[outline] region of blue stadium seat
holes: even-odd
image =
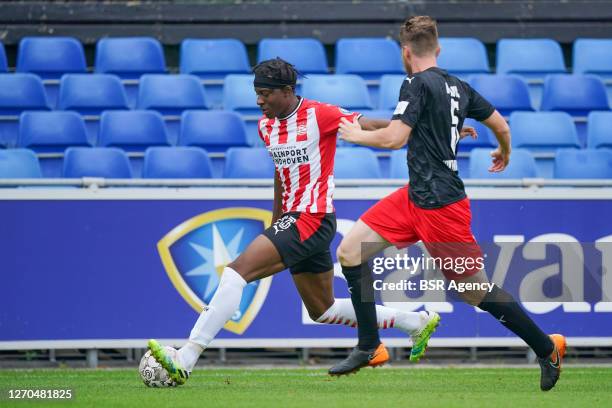
[[[38,76],[28,73],[18,73],[14,74],[0,74],[0,146],[10,147],[15,145],[18,132],[18,126],[19,114],[26,110],[49,110],[48,103],[43,84]]]
[[[21,113],[19,129],[18,146],[31,149],[39,153],[57,153],[57,155],[47,155],[39,161],[44,177],[60,177],[62,172],[63,153],[65,149],[71,146],[91,146],[88,140],[85,124],[82,118],[78,113],[69,111],[63,112],[40,112],[30,111]]]
[[[261,178],[270,179],[274,177],[274,164],[268,152],[265,148],[232,147],[228,149],[226,153],[225,166],[223,178]]]
[[[610,109],[605,88],[601,79],[594,75],[565,75],[561,74],[548,76],[545,81],[541,110],[546,111],[563,111],[575,116],[586,116],[591,110],[608,110]]]
[[[561,112],[515,112],[510,117],[510,124],[513,146],[521,148],[526,148],[534,152],[539,173],[543,177],[548,178],[553,176],[554,154],[558,148],[580,148],[580,142],[577,135],[576,128],[572,119],[567,113]]]
[[[556,73],[562,73],[566,72],[562,50],[559,43],[551,39],[500,39],[497,44],[497,72],[501,74],[513,73],[523,75],[538,75],[542,77],[547,74]]]
[[[224,101],[223,105],[225,110],[233,110],[245,115],[254,115],[261,116],[261,110],[257,104],[257,97],[254,90],[253,83],[254,78],[253,75],[227,75],[224,86]]]
[[[180,72],[183,74],[189,74],[198,76],[204,79],[222,79],[228,74],[239,74],[251,72],[246,48],[241,41],[234,39],[186,39],[181,42],[180,57]]]
[[[149,109],[156,110],[165,115],[180,115],[184,110],[191,109],[207,109],[207,103],[204,89],[195,75],[143,75],[141,78],[137,105],[138,109]]]
[[[281,39],[263,38],[258,45],[258,63],[267,60],[279,57],[295,66],[299,72],[306,74],[324,74],[328,73],[328,65],[324,47],[319,40],[312,38],[297,38]]]
[[[223,85],[225,76],[229,74],[250,74],[251,70],[246,49],[241,41],[234,39],[186,39],[181,42],[180,55],[180,73],[196,75],[202,80],[205,86],[208,102],[211,107],[218,108],[222,107],[223,99]]]
[[[492,149],[478,148],[470,151],[470,169],[469,167],[470,178],[477,179],[510,179],[531,178],[538,177],[538,172],[534,158],[528,150],[519,148],[513,149],[510,162],[508,166],[504,171],[497,173],[492,173],[488,171],[492,164],[492,159],[490,155]]]
[[[379,92],[378,109],[387,109],[394,110],[398,103],[401,87],[406,78],[406,75],[383,75],[380,80]]]
[[[532,111],[533,109],[531,102],[527,85],[523,79],[515,75],[473,75],[470,80],[470,85],[484,97],[493,104],[502,115],[506,116],[515,111]]]
[[[598,74],[602,74],[608,76],[612,76],[612,39],[575,39],[573,46],[573,73],[578,74],[585,74],[589,73]]]
[[[357,75],[309,75],[303,82],[302,89],[302,93],[304,97],[326,103],[339,106],[346,109],[358,111],[372,109],[372,105],[365,81]]]
[[[71,147],[66,150],[64,159],[63,178],[70,178],[94,177],[111,178],[132,178],[132,173],[129,161],[127,155],[120,149],[116,148],[96,147],[92,148],[76,147]]]
[[[489,64],[486,49],[483,43],[479,40],[475,38],[469,38],[440,38],[439,42],[441,50],[438,60],[438,66],[452,74],[464,79],[469,75],[474,74],[482,74],[490,72]]]
[[[126,37],[124,38],[103,38],[97,42],[96,48],[95,65],[95,72],[114,74],[123,79],[137,79],[142,75],[148,73],[166,73],[165,59],[162,46],[158,40],[148,37]]]
[[[128,109],[128,105],[126,95],[123,87],[118,77],[114,75],[104,74],[65,74],[60,81],[60,85],[58,101],[58,109],[63,110],[73,110],[85,116],[86,125],[90,142],[95,143],[98,134],[99,120],[99,115],[106,110],[121,110]]]
[[[39,77],[33,74],[27,73],[16,73],[14,74],[0,74],[0,115],[18,115],[25,110],[49,110],[48,104],[43,85]]]
[[[144,152],[147,147],[154,146],[168,146],[169,144],[165,125],[162,117],[158,112],[141,110],[142,111],[106,111],[101,114],[100,127],[98,142],[98,146],[107,147],[118,147],[126,151]]]
[[[582,150],[566,149],[559,149],[556,155],[554,172],[555,178],[568,179],[612,179],[612,151],[608,150],[602,150],[586,149]]]
[[[31,149],[37,152],[43,153],[54,152],[63,152],[67,147],[74,146],[91,146],[88,140],[85,125],[81,115],[75,112],[69,111],[56,111],[52,112],[32,111],[26,111],[21,114],[19,131],[18,146]]]
[[[8,71],[8,67],[5,49],[3,44],[1,42],[0,44],[0,73],[4,73]]]
[[[370,179],[381,178],[381,173],[378,161],[374,152],[367,148],[363,147],[342,147],[336,149],[334,176],[338,179]]]
[[[587,127],[588,131],[587,142],[587,147],[591,149],[602,148],[607,148],[612,149],[612,112],[602,112],[597,111],[589,113]]]
[[[593,75],[551,75],[546,78],[543,93],[541,111],[564,111],[575,117],[579,138],[584,146],[586,142],[586,117],[590,111],[599,110],[609,110],[610,108],[605,87],[601,79]]]
[[[61,77],[58,108],[61,110],[73,110],[85,115],[99,115],[103,110],[120,109],[128,109],[126,97],[123,87],[118,77],[114,75],[102,74],[67,74]]]
[[[120,77],[124,85],[129,106],[134,108],[138,92],[139,77],[144,74],[166,73],[165,59],[162,46],[158,40],[148,37],[127,37],[125,38],[104,38],[98,41],[96,48],[95,67],[95,72],[114,74]]]
[[[77,39],[70,37],[25,37],[19,42],[19,47],[16,68],[16,72],[28,72],[36,74],[42,78],[44,83],[47,96],[51,106],[55,107],[57,103],[57,97],[60,77],[66,73],[86,73],[87,71],[84,50],[82,45]]]
[[[394,40],[386,38],[342,38],[336,42],[336,59],[335,66],[337,74],[356,74],[361,76],[365,79],[377,79],[384,74],[403,74],[405,73],[401,57],[400,47]]]
[[[580,143],[578,139],[575,126],[571,116],[563,112],[515,112],[510,117],[510,124],[513,146],[527,148],[533,151],[542,152],[553,152],[560,148],[580,148]]]
[[[142,175],[143,157],[144,151],[151,146],[169,146],[168,136],[163,118],[157,111],[106,111],[101,114],[100,127],[98,142],[98,146],[109,147],[117,147],[129,152],[130,163],[132,167],[133,175],[138,176]]]
[[[497,74],[517,74],[528,80],[530,92],[533,104],[536,108],[540,106],[543,80],[547,74],[564,73],[566,72],[561,46],[556,41],[549,39],[503,39],[498,41],[497,46]]]
[[[197,147],[151,147],[146,150],[145,154],[143,172],[143,178],[151,178],[155,179],[168,178],[212,178],[212,169],[210,160],[205,150]]]
[[[19,43],[18,54],[16,68],[16,72],[29,72],[37,74],[43,79],[59,79],[64,73],[84,73],[87,71],[84,51],[82,44],[76,39],[71,37],[24,37]]]
[[[39,163],[35,153],[27,149],[12,149],[8,150],[0,150],[0,178],[4,179],[13,178],[40,178],[42,175]]]
[[[197,77],[190,75],[152,75],[142,75],[140,82],[137,109],[150,109],[159,111],[164,117],[171,143],[175,144],[178,137],[180,126],[180,115],[184,110],[193,109],[208,109],[207,98],[204,89]]]
[[[578,39],[574,41],[573,50],[573,74],[594,74],[599,76],[604,82],[606,86],[609,100],[612,100],[612,39]]]
[[[408,180],[409,175],[407,161],[407,154],[406,149],[400,149],[392,151],[390,161],[390,173],[389,178],[394,179],[401,179]]]
[[[228,111],[185,111],[182,116],[181,123],[181,128],[178,145],[189,146],[198,146],[203,148],[210,152],[222,152],[226,150],[230,147],[248,146],[247,142],[245,125],[241,116],[234,112]]]
[[[378,82],[381,76],[387,74],[405,74],[404,68],[401,57],[400,47],[394,40],[387,38],[344,38],[337,41],[335,51],[335,70],[336,74],[355,74],[360,76],[368,81],[368,89],[371,99],[375,101],[378,100]]]
[[[257,104],[257,97],[254,90],[253,83],[254,78],[253,75],[236,75],[228,75],[225,80],[223,95],[223,105],[225,110],[232,110],[242,115],[246,126],[248,144],[255,146],[262,146],[258,135],[257,126],[258,119],[263,115]]]

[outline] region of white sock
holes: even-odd
[[[188,341],[185,345],[178,350],[178,357],[180,362],[185,369],[191,371],[197,362],[204,348],[198,344]]]
[[[417,333],[425,323],[428,317],[426,312],[406,312],[377,304],[376,308],[378,327],[383,329],[392,328],[396,328],[411,335]],[[334,304],[316,321],[320,323],[335,324],[344,324],[353,327],[357,325],[355,312],[350,298],[345,298],[341,299],[335,299]]]
[[[202,312],[192,330],[190,335],[188,344],[179,350],[179,358],[185,369],[190,370],[195,366],[200,354],[209,344],[224,325],[232,316],[238,308],[241,300],[243,290],[247,283],[236,271],[226,266],[222,274],[219,285],[208,307]],[[189,346],[190,342],[202,348],[198,354],[198,349],[193,346]]]

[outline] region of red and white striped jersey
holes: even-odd
[[[296,109],[288,117],[269,119],[263,116],[258,123],[259,134],[275,164],[276,171],[283,185],[282,200],[282,212],[333,213],[334,209],[332,202],[334,187],[334,161],[338,128],[342,117],[352,120],[359,115],[335,106],[301,98]]]

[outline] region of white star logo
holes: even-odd
[[[203,299],[209,298],[215,291],[219,283],[219,278],[224,268],[228,264],[240,254],[238,250],[243,234],[244,230],[240,229],[230,240],[226,245],[215,224],[212,225],[213,241],[213,248],[211,249],[203,246],[195,242],[189,242],[189,244],[201,257],[203,261],[200,265],[185,273],[185,276],[193,277],[197,276],[208,277],[206,287],[201,297]]]

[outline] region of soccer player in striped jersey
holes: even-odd
[[[289,269],[299,293],[311,318],[320,323],[356,326],[356,318],[351,299],[335,299],[333,292],[333,262],[329,247],[336,233],[336,219],[332,200],[334,188],[334,158],[340,119],[356,120],[364,129],[373,130],[388,126],[389,120],[372,120],[335,106],[303,98],[295,94],[298,73],[291,64],[278,58],[262,62],[254,68],[254,86],[263,116],[259,122],[259,134],[275,164],[274,200],[272,225],[253,241],[239,257],[224,268],[219,285],[209,305],[201,314],[191,332],[188,342],[178,352],[176,358],[171,357],[157,341],[150,339],[149,344],[152,354],[178,384],[185,382],[201,354],[239,306],[243,290],[247,283]],[[377,328],[397,328],[412,337],[414,343],[423,344],[421,355],[440,318],[436,312],[406,312],[383,306],[376,306]],[[384,364],[390,358],[383,346],[368,362],[369,367]]]
[[[409,172],[409,184],[384,198],[367,211],[344,238],[338,249],[338,257],[349,284],[359,326],[359,345],[348,358],[330,369],[332,375],[346,374],[367,363],[371,352],[381,347],[373,304],[359,301],[360,291],[373,290],[367,285],[361,285],[362,271],[368,267],[362,260],[391,245],[406,246],[421,240],[433,257],[457,259],[463,257],[482,260],[482,252],[472,233],[470,204],[457,170],[456,148],[460,138],[459,132],[466,116],[482,122],[493,131],[500,146],[492,152],[491,172],[502,172],[509,163],[511,150],[510,131],[507,123],[495,108],[468,84],[437,67],[436,59],[440,52],[436,23],[430,16],[417,16],[406,20],[400,31],[403,61],[408,75],[402,85],[397,106],[389,126],[375,131],[364,130],[358,124],[342,119],[340,130],[343,139],[353,143],[375,147],[398,149],[408,144],[407,157]],[[525,341],[537,355],[541,370],[540,388],[544,391],[552,389],[559,378],[562,360],[566,347],[565,337],[559,334],[546,335],[532,320],[511,295],[495,284],[491,290],[470,290],[460,293],[463,300],[489,313],[503,325]],[[488,278],[481,266],[475,266],[461,271],[444,267],[442,271],[448,280],[482,284],[488,284]],[[377,243],[365,251],[378,247],[370,254],[362,252],[361,242]]]

